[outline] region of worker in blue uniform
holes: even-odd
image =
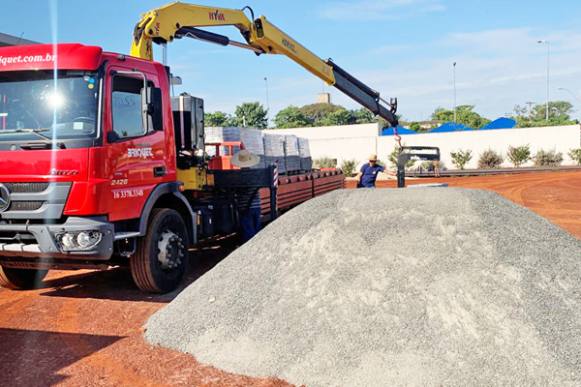
[[[358,188],[375,188],[376,181],[378,174],[385,171],[385,168],[377,163],[378,159],[376,154],[371,154],[368,159],[368,163],[364,164],[361,168],[357,176],[358,180]]]
[[[258,188],[246,188],[244,189],[238,189],[236,193],[236,200],[240,217],[240,230],[243,242],[246,242],[255,236],[260,231],[261,225],[261,202]],[[253,167],[259,163],[260,158],[247,150],[242,149],[231,158],[231,163],[243,169]]]

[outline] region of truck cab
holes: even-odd
[[[107,52],[98,47],[75,44],[11,46],[0,50],[0,284],[11,287],[30,287],[51,268],[72,268],[97,267],[118,255],[138,253],[140,248],[133,238],[146,235],[152,215],[159,214],[160,203],[173,212],[157,220],[167,223],[178,214],[183,224],[161,226],[153,246],[143,246],[158,256],[159,267],[148,268],[149,263],[144,264],[140,287],[155,291],[164,291],[171,287],[155,277],[155,271],[171,271],[196,237],[193,210],[182,194],[183,186],[178,182],[176,168],[176,152],[170,95],[168,69],[159,63]]]

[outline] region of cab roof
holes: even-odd
[[[77,70],[96,70],[102,62],[103,51],[102,48],[94,46],[87,46],[76,43],[74,44],[56,44],[58,45],[45,44],[10,46],[0,48],[0,71],[44,70],[48,70],[56,68],[60,69]]]

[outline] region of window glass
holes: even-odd
[[[6,142],[42,140],[42,136],[51,139],[71,139],[96,137],[97,129],[97,112],[99,93],[99,79],[96,73],[77,71],[58,71],[56,79],[53,71],[19,71],[0,73],[0,142]]]
[[[112,103],[113,131],[121,138],[134,137],[144,135],[147,131],[144,126],[142,114],[142,98],[143,80],[137,78],[133,78],[116,76],[113,80]]]

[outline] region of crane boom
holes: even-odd
[[[177,38],[189,37],[222,45],[230,45],[251,50],[257,54],[278,54],[286,56],[328,84],[335,87],[372,112],[386,120],[394,128],[399,124],[396,116],[397,100],[392,98],[389,102],[381,98],[380,93],[369,87],[334,63],[331,59],[325,60],[320,58],[262,16],[255,19],[252,10],[248,6],[241,10],[221,8],[174,2],[145,13],[136,25],[130,55],[144,59],[153,60],[153,43],[165,44]],[[240,32],[246,42],[231,41],[228,37],[197,28],[215,26],[235,26]],[[252,20],[246,16],[245,9],[249,10]]]

